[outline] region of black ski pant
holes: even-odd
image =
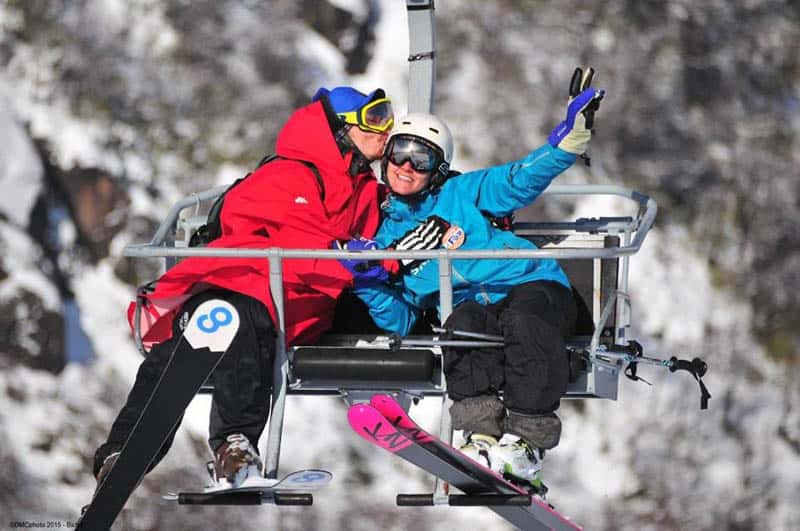
[[[113,424],[106,442],[95,452],[94,471],[95,477],[107,456],[121,449],[134,427],[175,349],[193,349],[186,341],[181,341],[183,328],[196,308],[206,300],[223,299],[235,307],[240,315],[240,327],[229,348],[212,375],[214,385],[209,430],[209,444],[214,451],[223,443],[229,434],[244,433],[255,449],[268,419],[276,335],[275,328],[267,309],[259,300],[231,291],[214,289],[201,292],[187,300],[173,323],[173,336],[169,340],[154,346],[140,366],[133,386],[125,403]],[[171,445],[178,425],[171,432],[151,465],[150,470],[164,457]]]
[[[505,298],[495,304],[485,305],[470,301],[458,305],[445,324],[450,329],[504,336],[505,348],[444,348],[444,368],[449,396],[456,401],[466,398],[502,392],[505,407],[512,411],[534,415],[550,413],[556,410],[568,384],[569,367],[564,338],[570,334],[575,322],[577,311],[571,290],[556,282],[548,281],[534,281],[515,286]]]

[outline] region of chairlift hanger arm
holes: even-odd
[[[435,85],[436,60],[435,45],[435,20],[434,13],[435,9],[433,0],[406,0],[409,31],[409,79],[408,112],[433,112]]]

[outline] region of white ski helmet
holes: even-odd
[[[443,184],[448,176],[450,163],[453,157],[454,147],[453,136],[448,126],[441,119],[434,115],[425,113],[411,113],[396,121],[386,145],[385,153],[389,153],[394,139],[401,137],[413,137],[417,139],[421,139],[438,153],[440,159],[432,173],[428,189],[434,190]],[[382,165],[384,177],[388,160],[385,156]]]

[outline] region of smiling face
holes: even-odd
[[[386,177],[387,183],[392,191],[397,194],[403,196],[415,194],[427,188],[431,177],[431,172],[420,172],[414,169],[410,161],[406,160],[402,165],[398,165],[388,160],[386,168]]]
[[[431,184],[433,172],[443,163],[441,151],[438,147],[423,138],[413,135],[404,135],[393,135],[387,146],[384,154],[385,174],[386,182],[394,193],[403,196],[413,195],[426,190]]]

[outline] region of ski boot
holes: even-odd
[[[227,481],[230,488],[238,488],[248,477],[258,476],[262,468],[260,457],[248,439],[243,434],[229,434],[225,441],[215,453],[215,474],[217,481]]]
[[[523,487],[531,493],[543,498],[547,491],[547,488],[542,481],[542,462],[544,454],[544,450],[532,446],[522,438],[511,434],[505,434],[497,444],[491,448],[489,455],[494,469],[509,481]]]
[[[460,447],[460,451],[464,454],[480,464],[497,472],[498,470],[492,466],[491,449],[498,444],[497,438],[488,435],[477,433],[468,434],[465,444]]]
[[[108,455],[104,460],[102,465],[98,471],[96,478],[96,483],[95,494],[117,460],[120,455],[121,451],[117,451]],[[81,507],[81,517],[88,509],[90,504],[87,504]]]

